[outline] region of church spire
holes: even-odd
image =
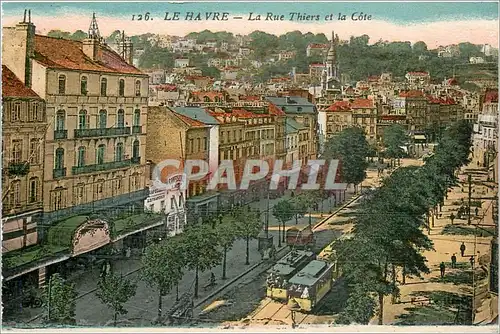
[[[88,38],[99,40],[100,40],[100,34],[98,26],[96,19],[95,13],[93,13],[92,21],[91,21],[88,33]]]

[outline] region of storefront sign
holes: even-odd
[[[72,249],[72,256],[76,256],[99,248],[111,242],[108,223],[99,219],[88,221],[81,225],[75,232],[73,236]]]

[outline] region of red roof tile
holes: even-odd
[[[374,108],[374,101],[370,99],[365,99],[359,98],[357,99],[356,99],[350,104],[352,109],[361,108]]]
[[[347,101],[337,101],[325,110],[328,112],[347,112],[351,111],[350,103]]]
[[[498,89],[490,89],[486,91],[484,102],[487,103],[498,103]]]
[[[277,107],[275,104],[271,103],[269,103],[269,113],[273,115],[279,116],[283,116],[286,115],[281,108]]]
[[[40,98],[33,90],[25,86],[23,82],[6,66],[2,64],[2,97],[31,97]]]
[[[79,41],[75,41],[38,35],[35,35],[35,55],[34,59],[49,68],[55,68],[75,70],[118,73],[137,74],[143,74],[140,70],[129,64],[124,60],[114,51],[102,44],[98,49],[99,61],[95,61],[86,56],[82,49],[83,42]]]
[[[411,91],[400,92],[399,96],[402,97],[411,97],[409,98],[416,97],[423,97],[424,95],[425,94],[421,91],[417,90],[409,90]]]

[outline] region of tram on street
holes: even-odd
[[[268,272],[267,281],[267,288],[266,293],[267,297],[276,300],[287,301],[287,288],[289,279],[306,266],[310,262],[316,258],[316,256],[313,252],[300,250],[293,250],[279,260]]]
[[[320,260],[313,260],[289,280],[287,291],[289,305],[299,305],[299,311],[308,312],[312,311],[331,289],[334,281],[333,273],[335,264]]]

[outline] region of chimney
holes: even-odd
[[[25,10],[24,12],[23,21],[19,23],[14,27],[3,27],[2,46],[2,63],[11,69],[13,72],[26,86],[31,87],[32,79],[32,58],[34,54],[35,25],[31,21],[31,10]]]
[[[93,17],[89,29],[88,34],[88,38],[84,39],[82,49],[86,56],[90,58],[95,61],[99,60],[99,48],[101,39],[96,19],[95,13],[93,13]]]

